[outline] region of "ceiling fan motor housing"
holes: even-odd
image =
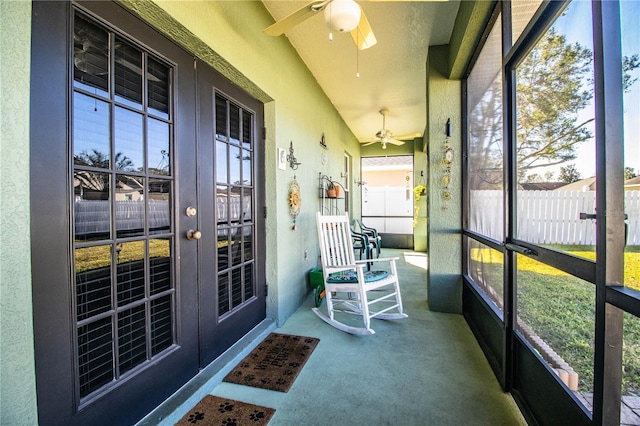
[[[356,28],[360,22],[361,12],[360,6],[354,0],[332,0],[327,6],[324,11],[325,20],[328,26],[331,30],[342,32],[349,32]]]

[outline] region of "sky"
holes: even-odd
[[[640,123],[640,70],[635,70],[633,76],[639,79],[624,96],[625,166],[634,168],[637,174],[640,174],[640,131],[636,126]],[[565,15],[560,17],[553,25],[557,32],[566,35],[568,42],[573,43],[577,42],[593,51],[591,25],[584,24],[592,21],[591,12],[591,2],[583,1],[573,1],[569,6]],[[640,0],[621,0],[622,47],[624,56],[630,56],[635,53],[640,54],[640,32],[637,25],[640,21]],[[595,141],[591,140],[583,143],[577,150],[577,158],[573,162],[583,178],[595,176]],[[579,117],[579,122],[594,116],[594,109],[593,105]],[[554,171],[554,178],[558,177],[559,165]],[[592,134],[596,133],[592,127]]]

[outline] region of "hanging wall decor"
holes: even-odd
[[[293,219],[293,223],[292,230],[297,230],[296,219],[300,211],[301,201],[300,187],[294,174],[294,178],[289,185],[289,195],[288,199],[289,205],[289,213]]]
[[[443,190],[442,195],[445,202],[444,210],[448,210],[448,202],[452,197],[452,195],[449,186],[451,182],[451,166],[453,162],[454,156],[454,152],[449,143],[449,141],[451,134],[451,124],[450,119],[447,119],[445,130],[444,154],[442,163],[444,167],[444,174],[441,181],[443,185]]]

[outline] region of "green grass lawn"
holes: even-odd
[[[592,392],[593,376],[595,286],[529,258],[518,255],[518,317],[527,324],[579,374],[579,391]],[[640,319],[626,313],[624,317],[623,348],[623,394],[640,395]],[[476,265],[482,263],[480,275],[501,295],[502,269],[502,256],[498,253],[486,248],[471,250],[472,263]],[[640,247],[629,247],[625,252],[625,285],[640,291]],[[568,252],[574,255],[595,260],[595,252],[592,247],[576,246],[553,246],[552,248]]]

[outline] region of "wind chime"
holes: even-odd
[[[442,163],[444,167],[444,174],[441,181],[443,185],[442,196],[445,201],[444,210],[448,210],[448,203],[452,196],[449,186],[451,182],[451,166],[453,162],[454,157],[454,153],[449,143],[449,140],[451,136],[452,130],[450,119],[447,119],[445,127],[445,131],[444,154]]]

